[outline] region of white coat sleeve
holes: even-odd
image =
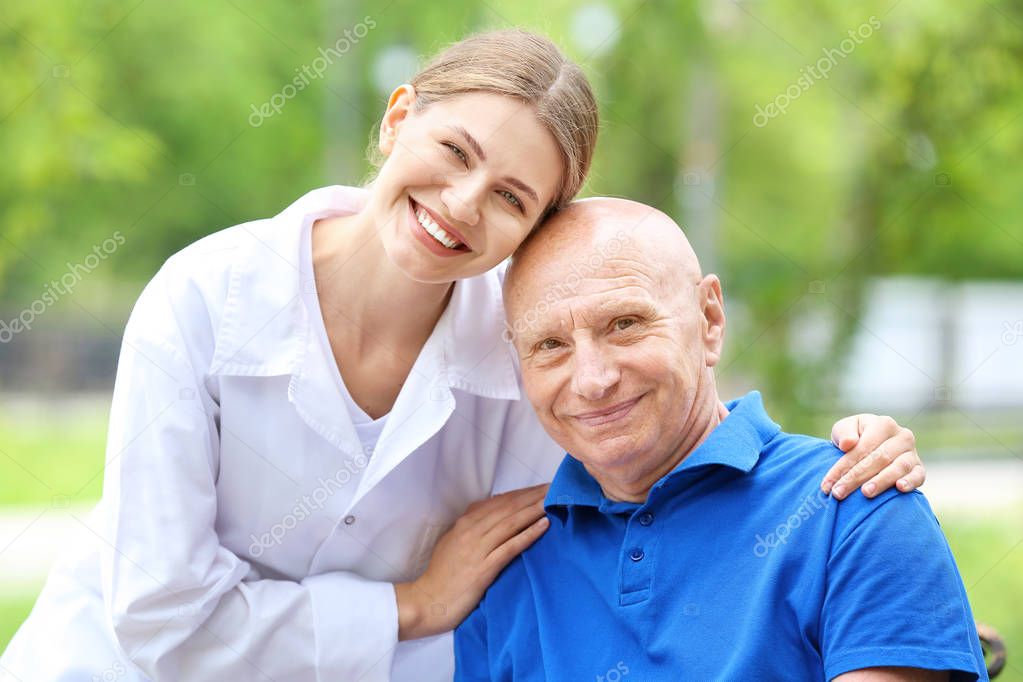
[[[197,369],[195,355],[181,330],[188,325],[210,325],[209,319],[181,319],[167,292],[164,268],[143,292],[127,325],[119,362],[111,414],[103,497],[105,537],[102,552],[102,585],[105,607],[119,648],[153,680],[357,680],[367,682],[388,680],[397,636],[397,611],[392,584],[370,581],[351,573],[333,572],[297,581],[257,579],[249,564],[221,545],[216,530],[219,445],[217,406]]]

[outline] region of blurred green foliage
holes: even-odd
[[[960,4],[946,0],[868,0],[855,4],[821,0],[645,0],[488,2],[461,0],[427,3],[404,0],[309,4],[183,0],[171,6],[140,2],[45,0],[35,3],[6,3],[0,15],[0,310],[18,310],[118,230],[126,241],[62,306],[65,318],[85,315],[115,331],[146,280],[171,253],[205,234],[239,222],[272,215],[312,187],[359,183],[369,172],[365,150],[388,93],[408,72],[384,67],[407,54],[427,55],[472,31],[518,24],[547,34],[582,65],[594,84],[601,106],[602,134],[586,194],[621,194],[655,205],[680,220],[708,268],[721,274],[729,307],[729,349],[718,375],[726,381],[762,387],[772,414],[789,429],[821,433],[838,368],[859,311],[865,278],[904,272],[960,279],[1023,279],[1023,167],[1015,159],[1023,144],[1023,4],[1004,0]],[[59,432],[46,420],[0,419],[0,504],[44,505],[61,496],[78,503],[99,497],[104,428],[101,414],[62,418]],[[1023,591],[1018,517],[977,524],[945,524],[978,617],[1002,627],[1011,645],[1023,646],[1018,597]],[[253,126],[251,114],[366,16],[375,26],[272,116]],[[801,88],[807,69],[865,24],[873,29],[827,75]],[[0,595],[0,649],[31,606],[32,595]],[[806,317],[822,314],[834,320],[838,331],[809,354],[799,338]],[[799,91],[783,113],[758,126],[753,116],[795,86]],[[1003,679],[1023,681],[1023,672],[1011,666]]]
[[[38,506],[89,503],[99,499],[102,488],[108,407],[105,402],[94,402],[84,409],[77,409],[70,413],[61,406],[54,406],[60,413],[60,429],[54,429],[52,415],[8,409],[0,417],[0,485],[0,510],[5,506]]]
[[[857,319],[864,277],[913,272],[953,278],[1019,278],[1023,275],[1022,166],[1014,161],[1023,138],[1023,5],[1003,0],[972,4],[911,0],[852,3],[782,0],[747,3],[682,0],[493,3],[458,0],[443,2],[323,3],[302,9],[281,3],[184,0],[171,8],[135,2],[50,0],[6,6],[0,13],[0,150],[0,308],[17,309],[117,230],[126,242],[76,293],[74,305],[116,329],[145,281],[168,255],[202,235],[245,220],[272,215],[313,186],[360,183],[368,171],[365,148],[391,88],[404,72],[384,68],[395,47],[424,56],[474,30],[519,24],[548,34],[590,74],[602,106],[603,129],[587,193],[627,195],[665,209],[685,226],[707,266],[721,274],[733,313],[722,377],[762,386],[778,416],[798,428],[811,407],[830,401],[844,346]],[[366,16],[374,27],[271,117],[253,127],[250,115]],[[824,313],[839,329],[812,354],[800,347],[800,321]],[[800,89],[808,69],[864,25],[872,29],[821,78]],[[788,91],[796,94],[783,113],[758,126],[753,116]]]

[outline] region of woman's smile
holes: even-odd
[[[433,212],[419,204],[409,197],[408,204],[409,226],[412,233],[421,243],[433,253],[444,256],[455,256],[473,251],[466,245],[464,238],[447,223],[441,219]]]

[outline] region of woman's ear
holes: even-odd
[[[384,115],[381,121],[379,133],[379,149],[384,156],[389,156],[393,149],[398,132],[402,123],[412,111],[416,96],[414,87],[410,84],[402,84],[392,92]]]
[[[708,367],[713,367],[717,365],[721,357],[725,327],[725,316],[722,291],[719,278],[715,275],[709,274],[703,278],[699,285],[701,306],[705,325],[703,341],[705,348]]]

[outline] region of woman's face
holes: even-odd
[[[380,150],[388,157],[373,184],[369,208],[389,259],[414,281],[443,283],[484,273],[508,257],[521,243],[552,202],[565,172],[556,142],[529,105],[507,97],[482,93],[471,93],[436,102],[417,112],[413,111],[415,91],[407,84],[394,92],[381,125]]]

